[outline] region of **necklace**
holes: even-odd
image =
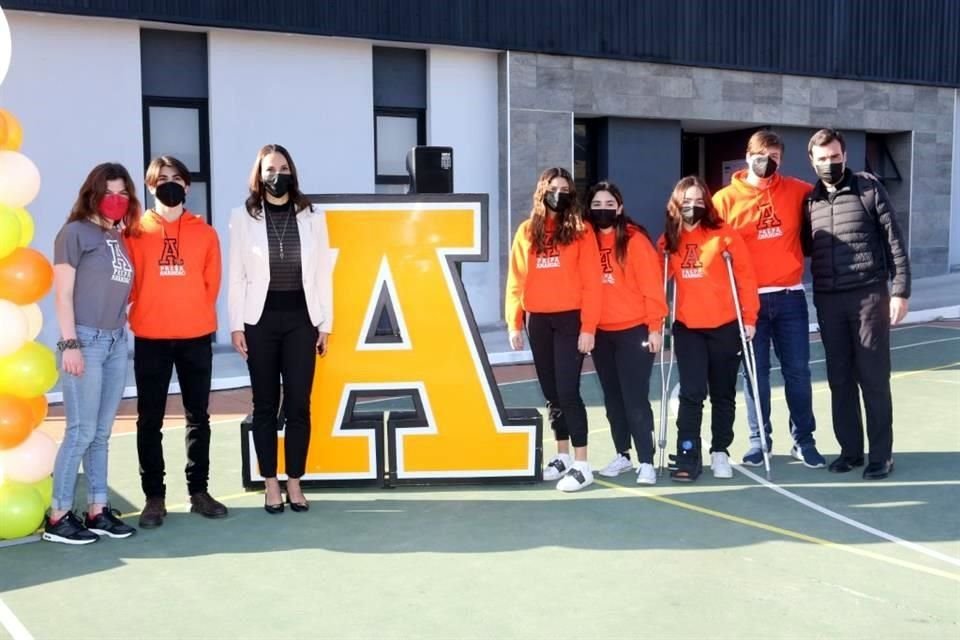
[[[265,218],[266,217],[274,231],[274,235],[278,237],[279,258],[282,262],[284,259],[284,239],[291,216],[289,210],[287,213],[282,230],[278,233],[276,225],[273,219],[273,215],[267,213],[265,202],[264,207]]]

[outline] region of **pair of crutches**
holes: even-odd
[[[767,442],[766,429],[761,408],[757,379],[757,369],[755,353],[752,341],[747,337],[732,264],[732,255],[725,249],[722,254],[727,270],[737,317],[745,368],[753,394],[754,406],[758,421],[765,468],[767,479],[771,478],[770,454]],[[659,473],[662,477],[665,467],[666,448],[667,442],[668,398],[670,391],[670,380],[672,376],[675,350],[671,339],[671,357],[668,366],[665,358],[666,344],[666,331],[668,319],[674,319],[676,314],[677,286],[675,282],[671,298],[670,317],[664,319],[661,332],[663,339],[660,355],[661,388],[660,427],[658,440],[659,454]],[[669,275],[669,254],[664,251],[664,261],[663,284],[665,297],[667,293]]]

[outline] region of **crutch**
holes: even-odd
[[[660,369],[661,379],[661,403],[660,426],[658,441],[659,453],[659,476],[664,474],[667,438],[668,402],[669,386],[674,362],[672,351],[668,369],[666,366],[665,358],[666,346],[666,328],[669,319],[675,317],[677,288],[675,283],[673,288],[671,308],[669,316],[665,317],[661,329]],[[669,265],[669,255],[665,250],[664,255],[664,263],[663,284],[665,298],[667,294]],[[666,374],[663,373],[666,367]]]
[[[747,338],[732,263],[732,256],[728,250],[723,250],[722,256],[726,264],[736,311],[744,359],[744,364],[753,393],[754,406],[758,419],[761,424],[759,429],[765,469],[767,479],[771,480],[771,467],[765,427],[759,397],[755,353],[752,341]]]

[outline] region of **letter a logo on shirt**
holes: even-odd
[[[774,208],[771,203],[764,203],[760,206],[759,219],[757,225],[758,232],[757,239],[768,239],[782,236],[781,221],[777,216]]]
[[[681,264],[681,276],[685,279],[702,278],[703,274],[702,267],[703,265],[700,259],[701,253],[699,246],[696,244],[688,244],[685,248],[684,257]]]
[[[165,238],[163,240],[163,247],[161,256],[159,262],[161,276],[185,276],[184,262],[181,258],[179,253],[178,238]]]
[[[560,268],[560,253],[556,245],[555,241],[552,237],[546,239],[543,252],[537,254],[536,265],[537,269]]]
[[[611,257],[612,250],[609,248],[605,248],[600,250],[602,273],[602,284],[615,284],[614,271],[612,266]]]

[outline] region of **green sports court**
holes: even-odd
[[[0,550],[0,637],[199,638],[445,638],[612,637],[736,638],[749,634],[774,638],[868,636],[896,638],[942,638],[956,635],[960,608],[960,437],[956,429],[960,386],[960,323],[934,322],[896,328],[892,333],[896,471],[887,481],[864,483],[857,471],[843,476],[805,468],[789,457],[781,389],[774,388],[774,484],[765,483],[762,469],[738,470],[731,481],[714,480],[708,470],[694,485],[679,485],[662,478],[656,487],[637,487],[632,473],[599,482],[578,494],[561,494],[552,485],[310,490],[311,512],[269,516],[262,510],[263,494],[241,490],[239,419],[228,410],[215,418],[211,491],[232,509],[227,520],[209,521],[188,513],[178,495],[183,453],[177,433],[177,398],[172,398],[166,448],[172,510],[163,527],[81,548],[41,543],[16,544]],[[134,437],[128,428],[112,438],[111,479],[114,505],[134,520],[141,503]],[[613,455],[596,376],[585,372],[582,385],[591,420],[591,462],[599,468]],[[820,345],[814,337],[811,354],[820,449],[831,459],[838,452],[829,424],[829,397]],[[497,371],[506,406],[538,406],[543,402],[533,377],[514,367]],[[741,393],[733,460],[744,451],[746,427]],[[655,370],[650,392],[658,416],[660,384]],[[545,457],[555,451],[547,437]],[[246,389],[227,393],[243,399]]]

